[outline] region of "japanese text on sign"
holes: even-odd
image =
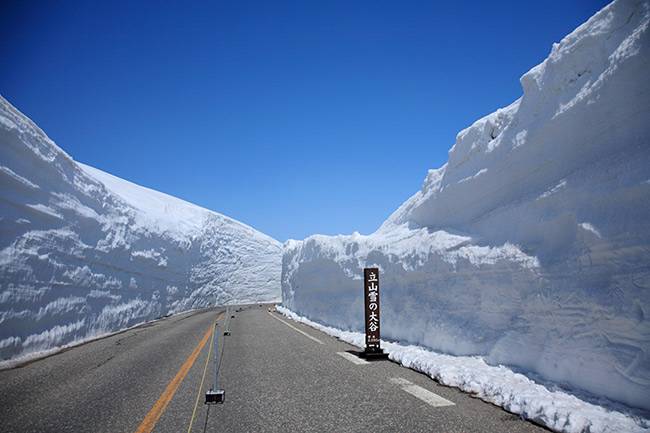
[[[379,292],[379,268],[364,268],[364,291],[366,340],[366,351],[371,352],[380,351],[380,315]]]

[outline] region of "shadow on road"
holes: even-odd
[[[205,417],[204,427],[203,432],[204,433],[207,431],[207,428],[209,417],[211,405],[207,405],[207,409]]]

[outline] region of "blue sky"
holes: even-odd
[[[240,220],[282,241],[318,233],[331,234],[374,231],[385,218],[420,187],[427,170],[443,164],[459,130],[522,95],[518,77],[545,58],[553,45],[607,3],[593,0],[529,2],[513,1],[467,2],[323,1],[103,2],[66,0],[31,2],[4,0],[0,17],[0,93],[38,124],[75,159],[147,187],[163,191]]]

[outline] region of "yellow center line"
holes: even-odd
[[[214,326],[211,324],[201,340],[190,355],[182,365],[177,373],[167,386],[159,398],[145,417],[136,431],[136,433],[151,433],[180,385],[193,365],[208,340],[214,331]]]

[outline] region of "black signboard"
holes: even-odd
[[[382,353],[380,346],[380,308],[379,285],[379,268],[364,268],[364,291],[365,313],[366,353]]]

